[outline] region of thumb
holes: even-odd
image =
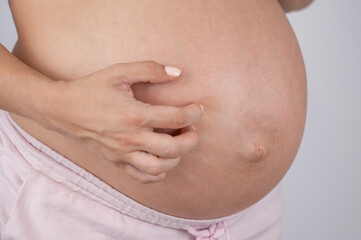
[[[123,83],[131,85],[137,83],[165,83],[176,79],[181,75],[181,70],[175,67],[165,66],[154,61],[140,61],[142,62],[125,63],[115,64],[115,74],[117,79]]]

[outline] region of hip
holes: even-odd
[[[0,111],[0,132],[1,142],[0,149],[1,173],[6,174],[1,178],[7,181],[1,181],[2,189],[7,190],[11,184],[14,191],[1,200],[2,213],[0,221],[1,238],[6,239],[41,239],[58,238],[77,239],[86,237],[88,239],[147,239],[151,236],[155,239],[188,239],[199,234],[199,229],[209,229],[209,233],[217,232],[218,236],[227,235],[240,239],[279,239],[281,234],[281,222],[284,210],[284,205],[279,185],[262,199],[247,209],[225,217],[203,220],[198,220],[171,216],[143,205],[110,187],[110,186],[31,136],[15,123],[6,112]],[[16,168],[11,167],[12,162],[17,162]],[[7,176],[21,176],[16,179]],[[143,230],[134,232],[134,228]]]

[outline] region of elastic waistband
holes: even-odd
[[[170,228],[188,230],[190,226],[202,226],[206,227],[217,223],[224,222],[229,224],[247,214],[248,209],[242,211],[232,215],[220,218],[202,220],[188,219],[168,215],[145,206],[126,196],[113,188],[101,180],[62,155],[49,147],[32,136],[20,127],[10,116],[8,112],[0,110],[0,127],[7,134],[9,138],[21,153],[29,164],[35,169],[43,173],[54,180],[59,182],[105,205],[131,217],[150,223]]]

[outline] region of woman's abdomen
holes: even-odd
[[[114,169],[113,165],[94,157],[83,147],[74,145],[72,141],[43,129],[27,120],[21,120],[25,129],[48,145],[99,177],[118,190],[147,206],[172,215],[189,218],[211,218],[225,216],[244,209],[257,201],[274,188],[284,175],[295,157],[303,134],[306,110],[306,82],[303,61],[297,42],[290,26],[277,2],[266,0],[240,1],[196,1],[185,1],[170,3],[166,1],[120,1],[98,6],[98,1],[87,5],[81,16],[72,21],[61,14],[74,12],[74,8],[56,12],[55,16],[44,27],[36,24],[33,33],[20,32],[18,47],[14,54],[39,71],[55,79],[72,80],[118,62],[153,60],[164,64],[177,66],[183,70],[182,76],[176,81],[165,84],[135,84],[132,88],[137,99],[154,104],[182,106],[193,102],[201,102],[205,108],[203,118],[196,126],[200,139],[196,149],[184,157],[176,168],[168,172],[165,180],[159,183],[143,185],[129,179],[121,169]],[[47,31],[61,22],[62,30]],[[39,44],[39,34],[43,36],[43,44]],[[68,8],[59,1],[57,7]]]

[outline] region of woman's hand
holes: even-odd
[[[193,104],[182,107],[168,106],[155,106],[135,100],[130,86],[137,82],[162,83],[176,80],[177,76],[168,75],[165,69],[177,74],[177,69],[167,67],[152,61],[125,63],[117,64],[73,81],[55,81],[56,92],[60,93],[57,98],[57,102],[46,109],[38,121],[45,127],[82,142],[89,148],[111,162],[120,167],[124,167],[127,173],[137,180],[143,183],[156,182],[165,178],[166,172],[177,165],[181,156],[194,149],[198,141],[198,135],[191,125],[199,121],[202,115],[202,106],[198,104]],[[154,128],[167,129],[181,129],[180,134],[176,136],[152,131]]]

